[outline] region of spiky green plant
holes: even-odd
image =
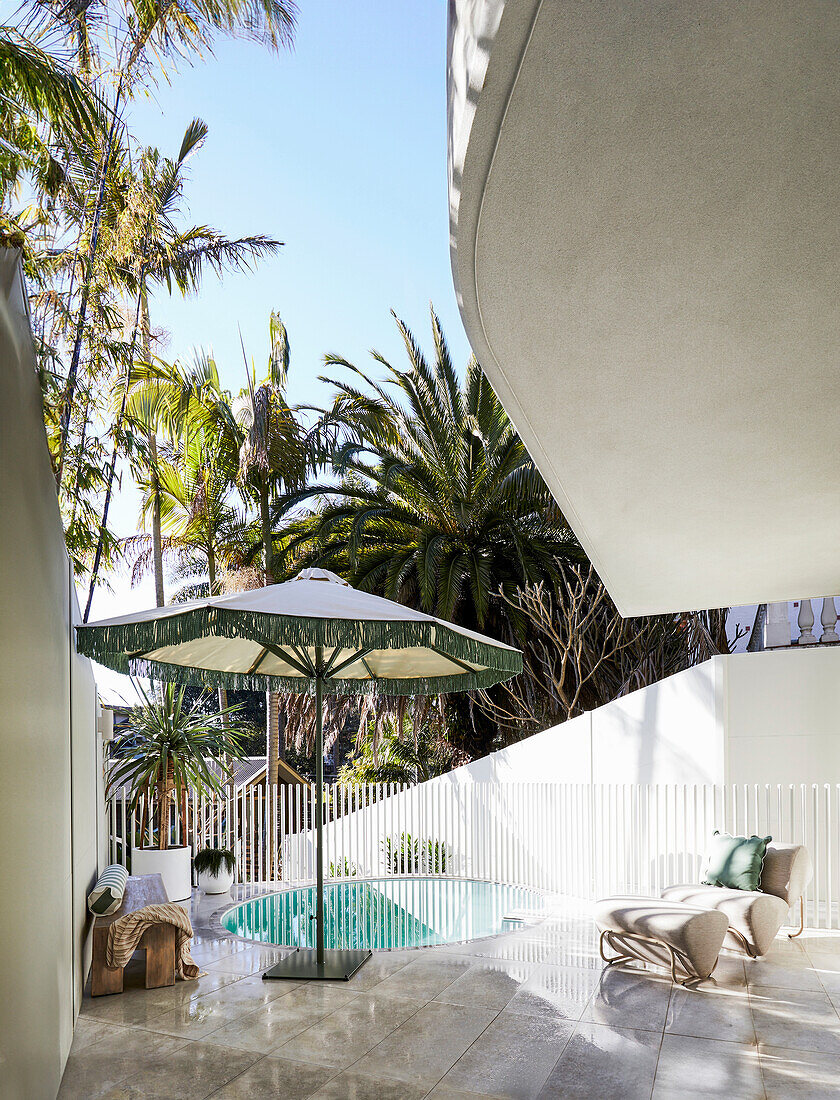
[[[150,690],[135,681],[135,687],[142,701],[131,713],[127,731],[112,746],[113,765],[108,780],[108,792],[126,785],[129,789],[129,806],[133,812],[143,796],[156,807],[158,849],[168,848],[170,839],[170,807],[174,803],[182,839],[187,834],[186,801],[189,792],[221,794],[232,773],[232,764],[243,758],[239,734],[224,724],[225,718],[239,711],[238,705],[207,714],[204,695],[191,703],[185,700],[186,687],[169,684]],[[141,826],[141,835],[145,834],[145,819]]]

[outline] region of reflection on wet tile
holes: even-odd
[[[375,990],[369,994],[360,994],[345,1006],[336,1010],[316,1024],[303,1031],[274,1052],[280,1056],[323,1065],[344,1068],[350,1066],[385,1038],[421,1007],[416,1002],[392,995],[380,994]]]
[[[212,1041],[217,1044],[263,1053],[274,1050],[351,1000],[351,994],[330,985],[301,986],[245,1015],[243,1010],[229,1015],[227,1022],[213,1033]]]
[[[258,946],[223,956],[218,961],[206,964],[203,968],[210,972],[217,972],[241,975],[249,975],[269,968],[289,953],[280,948]]]
[[[429,1089],[442,1077],[496,1016],[495,1010],[471,1009],[432,1002],[426,1005],[355,1064],[359,1071],[369,1076],[393,1077],[417,1085],[426,1084]]]
[[[191,949],[191,953],[195,961],[203,967],[207,964],[219,961],[221,959],[248,949],[252,946],[245,941],[231,937],[225,937],[216,939],[206,939],[199,943],[194,943]]]
[[[703,1038],[753,1044],[756,1040],[750,1003],[746,991],[709,990],[701,986],[697,989],[674,988],[668,1008],[666,1030],[671,1033]]]
[[[788,1100],[791,1096],[800,1100],[832,1100],[840,1095],[840,1056],[814,1052],[798,1051],[772,1047],[762,1047],[759,1056],[767,1100]]]
[[[508,960],[488,960],[479,961],[436,996],[435,1000],[451,1004],[496,1008],[501,1009],[507,1004],[536,969],[534,965],[520,963]]]
[[[540,967],[523,985],[507,1005],[507,1011],[529,1014],[536,1014],[578,1020],[599,984],[600,972],[587,968],[563,967],[548,964]]]
[[[485,1097],[611,1098],[691,1097],[692,1093],[761,1097],[759,1071],[763,1068],[768,1098],[840,1096],[840,935],[810,932],[793,944],[780,935],[765,959],[754,962],[733,950],[723,952],[714,976],[691,991],[672,986],[664,970],[603,969],[588,908],[563,904],[538,925],[469,943],[426,949],[376,952],[349,984],[264,982],[261,973],[283,950],[221,936],[212,920],[219,900],[203,898],[193,913],[198,958],[211,969],[200,981],[145,991],[143,959],[137,958],[128,966],[124,995],[84,1000],[61,1094],[62,1100],[148,1100],[148,1096],[190,1098],[204,1097],[318,1096],[322,1100],[481,1100]],[[260,888],[237,886],[234,898],[260,893]]]
[[[654,971],[644,971],[633,968],[608,968],[601,972],[600,979],[591,999],[584,1010],[583,1019],[619,1027],[625,1027],[632,1023],[635,1029],[662,1031],[664,1024],[672,986],[671,980]]]
[[[703,1098],[716,1095],[748,1100],[761,1100],[764,1094],[760,1065],[756,1046],[677,1035],[666,1034],[662,1043],[653,1096],[656,1100],[660,1097]]]
[[[824,952],[819,953],[811,952],[809,956],[810,963],[822,986],[830,994],[840,994],[840,953],[835,954]]]
[[[801,958],[789,959],[779,962],[764,959],[746,960],[745,965],[747,980],[751,987],[761,987],[784,988],[796,990],[812,990],[819,991],[823,988],[818,975],[803,952]]]
[[[840,1054],[840,1019],[827,995],[819,992],[785,989],[760,988],[751,990],[750,998],[757,1040],[761,1045],[789,1047],[798,1049]]]
[[[370,990],[411,963],[417,960],[417,951],[382,951],[375,953],[356,973],[348,984],[350,989],[357,992]]]
[[[499,958],[537,964],[548,962],[557,950],[556,945],[548,940],[531,938],[521,934],[490,938],[472,946],[471,954],[481,957]],[[469,945],[464,945],[465,952]]]
[[[475,960],[470,957],[442,954],[435,957],[419,957],[383,981],[381,990],[420,1000],[430,1000],[451,984],[474,964]]]
[[[199,998],[162,1014],[147,1022],[144,1026],[149,1031],[191,1039],[199,1039],[204,1038],[227,1023],[238,1010],[235,1004],[223,1005],[216,1003],[203,1003],[203,998]]]
[[[115,1025],[95,1019],[91,1019],[80,1016],[75,1026],[71,1050],[71,1054],[75,1054],[96,1042],[107,1037],[116,1037],[119,1033]]]
[[[108,1089],[118,1085],[145,1067],[161,1063],[184,1045],[183,1040],[153,1034],[134,1028],[113,1029],[112,1034],[70,1055],[65,1070],[59,1095],[62,1100],[98,1100]]]
[[[333,1076],[334,1071],[320,1066],[301,1064],[270,1055],[259,1060],[229,1083],[213,1094],[214,1100],[253,1100],[264,1097],[281,1097],[285,1100],[301,1100],[312,1095]]]
[[[342,1073],[313,1095],[312,1100],[420,1100],[428,1094],[425,1086],[415,1086],[402,1081],[385,1078],[381,1076],[373,1077],[364,1074],[353,1068]]]
[[[242,978],[222,986],[217,990],[192,998],[195,1004],[204,1007],[216,1005],[223,1007],[241,1004],[243,1012],[274,1000],[286,995],[302,985],[298,982],[288,981],[264,981],[261,972],[248,977]]]
[[[574,1026],[571,1022],[555,1020],[547,1017],[501,1013],[446,1074],[440,1085],[476,1093],[522,1100],[537,1096],[571,1036]]]
[[[654,1079],[661,1036],[654,1032],[615,1028],[583,1021],[578,1023],[573,1034],[539,1095],[543,1098],[594,1100],[649,1100]]]
[[[256,1061],[257,1055],[237,1050],[216,1046],[208,1042],[199,1041],[185,1044],[168,1057],[145,1067],[137,1074],[128,1079],[127,1083],[138,1090],[143,1096],[160,1100],[202,1100],[215,1090],[238,1076]]]

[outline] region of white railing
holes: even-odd
[[[793,646],[834,645],[840,640],[837,630],[838,613],[834,597],[827,596],[822,599],[817,618],[817,601],[809,599],[790,602],[767,603],[757,614],[763,617],[763,634],[761,648],[767,649]]]
[[[414,787],[388,785],[357,787],[334,786],[326,788],[325,867],[329,878],[417,874],[499,881],[587,899],[614,893],[656,895],[668,884],[699,881],[707,841],[714,828],[740,834],[771,835],[779,841],[806,844],[815,867],[807,898],[808,923],[814,927],[840,928],[840,785],[711,786],[663,785],[595,785],[477,782],[460,785],[445,777]],[[190,840],[194,848],[215,845],[234,850],[240,882],[305,882],[314,879],[314,787],[278,788],[267,792],[258,787],[224,800],[191,799]],[[128,815],[120,802],[110,802],[111,860],[126,863],[123,837],[138,836],[142,814]]]

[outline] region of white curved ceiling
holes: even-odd
[[[466,331],[486,372],[622,612],[627,615],[822,595],[840,591],[840,323],[840,4],[696,1],[673,3],[458,0],[450,32],[450,190],[454,275]],[[469,38],[469,27],[490,25],[495,36]]]

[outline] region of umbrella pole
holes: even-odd
[[[318,965],[323,967],[325,944],[324,913],[323,837],[323,761],[324,755],[323,732],[323,681],[322,677],[323,665],[323,647],[317,646],[316,652],[315,702],[316,718],[316,898],[316,952]]]
[[[348,980],[372,955],[369,949],[325,949],[324,874],[323,843],[323,773],[324,753],[323,730],[323,696],[325,667],[322,646],[315,646],[315,694],[316,726],[315,749],[316,817],[315,828],[316,850],[316,948],[297,949],[263,974],[263,979],[323,980]]]

